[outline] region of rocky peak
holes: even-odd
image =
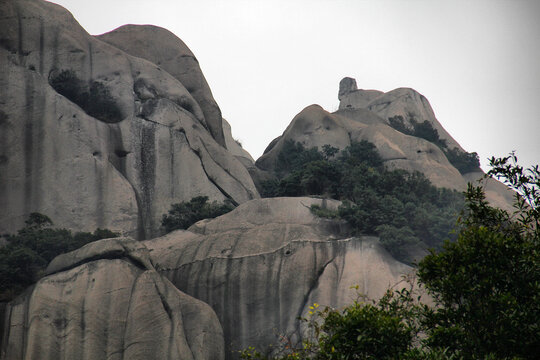
[[[4,140],[0,145],[0,233],[12,233],[21,227],[28,214],[35,212],[46,214],[59,226],[79,231],[92,231],[97,227],[110,229],[141,239],[159,235],[161,217],[171,205],[201,195],[217,201],[229,199],[238,204],[259,196],[246,168],[225,147],[221,114],[194,56],[181,40],[166,30],[157,27],[129,25],[98,37],[90,36],[64,8],[45,1],[16,0],[0,2],[1,54],[0,83],[1,110],[0,135]]]
[[[358,90],[357,84],[355,79],[348,77],[346,77],[341,80],[339,84],[339,88],[338,99],[341,101],[344,96],[347,95],[352,92]]]

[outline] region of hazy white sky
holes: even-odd
[[[398,87],[412,87],[428,98],[439,121],[466,150],[478,152],[485,170],[488,156],[503,156],[515,149],[522,165],[540,164],[540,0],[457,0],[447,1],[425,0],[271,0],[55,0],[66,7],[90,34],[100,34],[125,24],[151,24],[167,28],[181,38],[195,54],[225,118],[231,123],[233,133],[256,160],[272,139],[280,135],[295,115],[308,105],[317,103],[330,112],[338,109],[338,83],[345,76],[355,77],[359,88],[388,91]]]

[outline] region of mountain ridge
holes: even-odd
[[[363,293],[377,299],[392,285],[396,290],[406,286],[401,279],[415,270],[391,256],[376,237],[353,233],[344,220],[319,218],[311,210],[312,205],[335,212],[342,202],[322,196],[259,198],[261,183],[276,176],[280,152],[288,141],[308,149],[330,145],[342,150],[362,140],[372,143],[387,168],[422,172],[434,185],[460,191],[484,175],[480,170],[461,174],[437,143],[392,128],[390,118],[401,117],[405,129],[427,120],[449,147],[463,150],[437,120],[427,99],[413,89],[401,88],[386,92],[358,89],[354,79],[344,78],[339,87],[340,110],[331,113],[316,104],[304,108],[256,162],[234,139],[193,53],[181,40],[167,30],[149,25],[125,25],[105,34],[90,36],[63,7],[40,0],[0,1],[0,156],[0,233],[12,233],[21,228],[29,214],[36,212],[50,216],[57,226],[79,231],[105,227],[125,235],[117,239],[100,240],[53,259],[43,277],[7,305],[0,306],[3,316],[0,359],[38,358],[185,359],[236,359],[240,349],[253,345],[270,354],[278,333],[301,339],[302,327],[296,317],[305,315],[313,301],[339,308],[351,300],[351,286],[358,284]],[[207,196],[210,201],[231,201],[237,209],[214,219],[201,220],[187,229],[165,234],[159,223],[172,204],[188,201],[196,196]],[[505,209],[511,206],[513,194],[496,180],[486,180],[486,194],[489,201]],[[104,103],[115,109],[113,118],[93,110],[105,108]]]

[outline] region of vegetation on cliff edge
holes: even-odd
[[[415,247],[439,249],[445,239],[449,237],[455,239],[455,235],[450,233],[463,206],[463,195],[458,192],[433,186],[425,176],[419,172],[409,173],[403,170],[387,170],[374,145],[366,141],[353,143],[341,152],[327,145],[320,152],[316,148],[306,149],[299,143],[287,141],[277,158],[276,170],[277,178],[263,183],[262,197],[284,196],[320,195],[344,201],[337,212],[326,211],[323,215],[320,208],[314,207],[314,213],[328,217],[336,217],[347,220],[357,234],[377,235],[386,249],[397,259],[406,260],[408,248]]]
[[[309,317],[301,320],[307,323],[308,332],[301,344],[293,344],[286,338],[279,348],[280,352],[271,358],[296,360],[303,359],[512,359],[537,359],[540,340],[540,171],[538,166],[523,170],[514,155],[500,159],[491,158],[492,170],[487,174],[501,180],[516,191],[515,209],[513,213],[492,207],[486,202],[483,188],[470,185],[465,193],[466,205],[457,227],[458,237],[455,242],[446,241],[441,251],[433,251],[419,262],[417,272],[418,282],[434,300],[434,307],[423,304],[413,287],[395,292],[390,290],[378,301],[368,301],[362,297],[343,309],[333,309],[315,304],[310,308]],[[243,359],[266,359],[270,357],[250,347],[240,354]]]
[[[173,204],[167,214],[162,215],[162,227],[168,232],[179,229],[186,229],[198,221],[204,219],[214,218],[229,212],[236,207],[229,200],[221,204],[215,201],[211,203],[208,202],[209,198],[206,196],[198,196],[193,198],[188,202],[184,202]]]
[[[444,153],[451,164],[463,174],[480,170],[480,164],[478,154],[475,152],[470,153],[462,151],[456,147],[452,148],[448,147],[446,140],[440,138],[438,132],[429,121],[418,122],[413,115],[409,115],[410,128],[406,126],[403,117],[399,115],[387,119],[390,126],[403,133],[409,135],[422,138],[438,146]]]
[[[25,226],[15,234],[9,234],[4,236],[8,244],[0,247],[0,301],[8,301],[12,299],[30,285],[36,282],[41,276],[44,269],[53,258],[60,254],[75,250],[86,244],[100,239],[116,237],[119,235],[107,229],[96,229],[94,233],[80,232],[73,234],[70,230],[59,228],[53,228],[53,223],[48,216],[38,213],[31,213],[25,222]]]

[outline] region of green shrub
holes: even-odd
[[[114,99],[110,93],[110,91],[103,83],[96,81],[92,81],[89,87],[81,80],[77,76],[73,70],[64,70],[50,77],[50,85],[60,94],[79,106],[89,115],[99,120],[109,123],[115,123],[122,120],[122,114]]]
[[[0,301],[9,301],[24,289],[38,280],[43,270],[52,259],[62,253],[72,251],[90,242],[105,238],[117,237],[119,235],[106,229],[98,229],[93,233],[80,232],[73,234],[67,229],[50,228],[54,223],[45,215],[33,212],[26,221],[25,226],[15,234],[6,236],[7,244],[0,248]]]
[[[374,145],[366,141],[352,144],[338,154],[336,148],[326,147],[324,153],[319,152],[316,148],[306,149],[300,144],[286,143],[276,165],[280,170],[277,178],[263,183],[262,195],[266,197],[287,196],[321,195],[344,201],[336,216],[347,221],[356,233],[379,236],[384,247],[399,260],[408,261],[406,249],[416,245],[424,248],[433,247],[438,249],[446,237],[456,238],[450,232],[463,205],[463,196],[455,191],[435,188],[420,172],[411,174],[401,170],[387,170]],[[325,217],[334,216],[314,207],[314,212]],[[290,153],[284,154],[287,149]]]
[[[458,238],[456,242],[446,242],[441,251],[433,251],[418,264],[418,283],[428,291],[434,305],[425,305],[412,286],[399,291],[389,291],[378,301],[356,301],[342,309],[323,308],[316,304],[310,307],[310,317],[299,319],[307,324],[308,331],[300,344],[293,344],[288,340],[280,353],[272,358],[285,360],[359,359],[454,360],[538,359],[540,341],[540,166],[522,169],[514,155],[505,158],[489,160],[492,167],[488,175],[499,179],[516,191],[514,213],[491,207],[487,202],[482,188],[469,185],[466,194],[466,207],[457,226]],[[240,353],[243,359],[269,359],[252,347]]]
[[[427,343],[432,346],[446,347],[460,353],[465,358],[490,358],[504,359],[508,358],[537,359],[540,340],[540,172],[538,165],[526,170],[518,165],[515,156],[489,160],[492,168],[487,175],[498,178],[516,191],[515,212],[511,214],[506,211],[492,207],[487,203],[483,189],[469,185],[466,195],[467,209],[460,223],[458,241],[445,243],[442,251],[430,253],[418,265],[418,276],[436,302],[437,307],[426,313]]]
[[[480,164],[477,152],[470,153],[462,151],[457,148],[449,149],[445,140],[440,138],[437,130],[433,128],[432,124],[427,120],[421,123],[417,122],[413,117],[410,121],[412,128],[408,128],[405,124],[402,116],[397,115],[388,119],[390,126],[403,133],[409,135],[422,138],[435,144],[444,152],[449,162],[463,174],[474,171],[480,170]]]
[[[184,202],[171,205],[171,208],[168,212],[168,214],[164,214],[162,218],[162,225],[167,232],[179,229],[186,229],[199,220],[210,218],[214,218],[229,212],[236,207],[229,201],[220,204],[215,201],[211,203],[208,202],[208,196],[199,196],[193,198],[188,202]]]
[[[444,151],[447,158],[451,164],[463,174],[470,172],[477,171],[481,171],[479,158],[477,153],[475,152],[470,153],[461,151],[457,147],[452,149],[447,149]]]
[[[105,85],[97,81],[93,81],[90,86],[88,96],[88,100],[83,108],[90,116],[108,123],[114,123],[122,120],[122,115],[109,90]]]

